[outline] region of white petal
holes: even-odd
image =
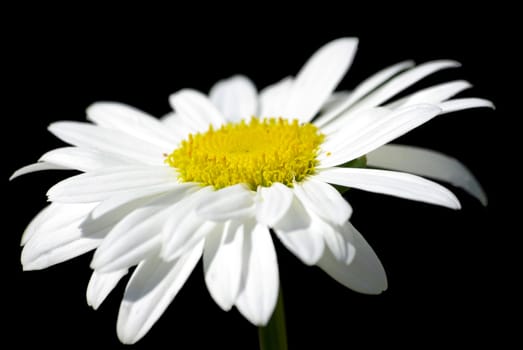
[[[343,77],[351,64],[358,44],[358,40],[354,38],[342,38],[333,41],[325,45],[321,48],[311,57],[298,74],[295,79],[284,110],[282,115],[289,119],[298,119],[303,122],[309,122],[316,114]]]
[[[331,254],[329,250],[325,250],[324,255],[317,265],[321,268],[337,281],[343,285],[357,292],[368,294],[379,294],[387,289],[387,280],[385,271],[380,261],[372,249],[357,230],[348,222],[348,226],[352,233],[352,237],[346,236],[347,240],[350,240],[355,249],[355,254],[354,258],[349,265],[338,260]]]
[[[171,112],[166,115],[162,117],[161,121],[167,128],[169,130],[181,136],[181,139],[186,139],[189,134],[195,131],[191,126],[186,123],[183,117],[181,117],[174,112]]]
[[[295,255],[304,263],[308,265],[314,265],[323,254],[324,246],[324,242],[322,236],[323,225],[327,225],[315,215],[309,213],[309,225],[305,227],[292,230],[276,229],[274,230],[277,236],[287,249]]]
[[[114,211],[132,202],[144,200],[148,201],[151,197],[164,194],[179,187],[194,187],[198,186],[191,183],[179,183],[171,182],[168,183],[150,186],[129,190],[116,195],[114,195],[103,201],[92,211],[91,216],[93,219],[97,219]]]
[[[111,229],[133,211],[144,206],[148,205],[156,198],[161,198],[160,194],[155,196],[143,197],[135,198],[134,200],[122,201],[106,212],[94,214],[94,211],[100,207],[103,203],[98,204],[82,223],[81,228],[87,235],[91,232],[96,232],[107,229]],[[190,191],[189,187],[186,191]]]
[[[240,75],[236,75],[227,79],[222,80],[218,82],[211,88],[209,96],[211,101],[216,105],[223,115],[228,121],[237,122],[243,119],[247,119],[257,114],[257,92],[255,87],[251,80],[244,76]]]
[[[293,85],[293,79],[290,77],[286,77],[280,81],[263,89],[260,93],[260,105],[261,103],[260,117],[283,117],[284,108]]]
[[[389,171],[369,169],[345,168],[333,168],[322,171],[316,176],[319,180],[347,187],[353,187],[367,191],[385,194],[418,201],[444,206],[453,209],[460,209],[460,204],[458,200],[449,190],[438,184],[415,175],[404,173]]]
[[[487,107],[488,108],[494,108],[494,104],[490,101],[484,99],[476,98],[463,98],[459,99],[455,99],[443,102],[437,105],[442,109],[442,114],[449,113],[466,109],[475,108]]]
[[[320,122],[324,113],[331,111],[337,108],[343,104],[349,97],[353,92],[344,90],[342,91],[337,91],[333,92],[325,102],[322,107],[320,111],[321,115],[313,122],[318,126],[325,124]]]
[[[268,322],[274,310],[277,301],[279,286],[279,275],[276,255],[272,240],[268,229],[264,226],[256,224],[250,227],[245,226],[244,231],[244,240],[242,284],[236,303],[236,305],[241,314],[256,326],[265,326]]]
[[[42,269],[54,265],[81,255],[97,247],[100,243],[102,238],[107,234],[107,230],[96,232],[90,232],[88,236],[81,228],[81,224],[92,209],[94,205],[63,205],[53,203],[36,217],[30,224],[24,234],[23,241],[25,245],[22,251],[21,260],[24,270],[31,270]]]
[[[49,131],[62,140],[75,146],[83,148],[90,148],[109,153],[118,156],[122,156],[126,159],[130,159],[141,163],[148,164],[159,165],[163,163],[164,158],[161,154],[172,151],[169,149],[164,149],[116,130],[108,129],[86,123],[74,122],[56,122],[49,125]]]
[[[299,199],[294,195],[290,206],[286,212],[284,216],[272,225],[273,228],[285,231],[294,231],[308,228],[311,223],[311,218],[309,214]]]
[[[389,81],[362,99],[350,109],[353,111],[377,106],[385,102],[408,87],[429,75],[443,69],[457,67],[461,66],[458,62],[447,60],[438,60],[425,63],[411,69],[393,78]]]
[[[160,121],[165,124],[170,124],[171,122],[175,123],[173,122],[177,121],[179,116],[173,111],[171,111],[161,117],[160,116]]]
[[[122,193],[139,188],[154,186],[170,183],[178,183],[175,171],[171,168],[166,166],[150,167],[135,167],[123,166],[125,167],[110,168],[86,173],[71,177],[60,182],[49,189],[47,194],[50,200],[55,201],[72,203],[101,201]]]
[[[227,187],[208,194],[204,200],[196,207],[196,214],[208,220],[217,221],[223,221],[239,219],[252,216],[255,214],[254,200],[254,193],[245,186],[241,184]]]
[[[330,251],[332,255],[337,261],[342,262],[346,264],[352,259],[350,246],[345,239],[342,232],[346,232],[340,228],[342,227],[334,227],[326,223],[320,221],[319,231],[323,237],[327,247]]]
[[[329,140],[321,147],[324,152],[319,158],[321,162],[318,168],[323,168],[345,163],[366,154],[371,151],[387,143],[421,125],[433,118],[441,112],[441,109],[433,105],[415,105],[396,110],[386,114],[380,113],[376,113],[372,110],[363,111],[357,114],[351,119],[347,121],[346,129],[341,130]]]
[[[258,199],[256,209],[256,215],[257,221],[271,227],[281,220],[281,218],[288,212],[293,200],[293,193],[290,188],[280,183],[275,183],[268,187],[260,187],[258,190]]]
[[[220,127],[225,122],[225,118],[218,109],[205,95],[195,90],[188,89],[184,89],[170,96],[169,99],[171,105],[179,117],[183,119],[186,124],[191,126],[193,130],[201,132],[207,131],[211,125],[216,129]]]
[[[363,97],[400,72],[413,66],[415,62],[411,61],[404,61],[381,70],[365,80],[357,86],[354,90],[342,103],[338,103],[334,108],[332,108],[318,118],[318,120],[314,122],[317,126],[323,126],[340,115],[341,113]]]
[[[321,146],[323,153],[320,158],[324,156],[326,150],[337,155],[338,149],[347,150],[346,144],[376,124],[382,122],[394,112],[388,108],[378,107],[374,107],[353,114],[349,111],[344,113],[339,120],[344,119],[344,123],[340,125],[333,131],[329,131],[330,124],[326,127],[321,129],[326,136],[324,143]],[[345,118],[345,114],[347,114],[347,118]]]
[[[103,232],[96,236],[88,237],[81,237],[81,231],[76,228],[69,228],[66,230],[56,231],[52,241],[49,242],[45,249],[37,246],[36,241],[31,240],[23,247],[21,260],[24,271],[43,269],[63,262],[75,258],[88,252],[96,248],[100,244],[102,237],[108,233]]]
[[[160,121],[148,114],[133,107],[124,104],[112,102],[99,102],[93,104],[87,108],[87,118],[97,124],[105,128],[117,130],[125,133],[129,135],[156,145],[161,148],[168,150],[173,148],[176,143],[185,135],[176,135],[167,131]]]
[[[367,164],[373,167],[383,168],[416,174],[433,178],[437,180],[448,182],[457,187],[462,188],[470,194],[480,200],[483,205],[487,205],[487,196],[479,183],[472,173],[461,163],[455,159],[438,152],[411,146],[397,145],[388,144],[381,147],[372,152],[367,155]]]
[[[126,291],[119,310],[117,325],[118,338],[125,344],[133,344],[143,337],[160,317],[175,297],[191,273],[201,256],[203,244],[200,244],[191,251],[177,260],[170,262],[166,262],[156,257],[152,257],[143,262],[138,266],[126,287]]]
[[[116,167],[132,163],[132,160],[126,159],[92,149],[76,147],[63,147],[45,153],[39,160],[42,161],[60,165],[67,168],[82,171],[84,172],[98,170],[111,167]]]
[[[244,235],[244,226],[238,222],[230,221],[223,225],[219,225],[220,230],[215,230],[206,237],[203,256],[203,260],[205,276],[205,281],[210,294],[218,305],[225,311],[229,311],[234,304],[239,291],[241,279],[242,265],[242,258]]]
[[[60,217],[61,215],[59,213],[62,209],[68,205],[56,203],[52,203],[43,209],[34,217],[26,228],[22,236],[20,244],[21,246],[25,245],[30,238],[35,234],[43,221],[48,220],[51,216],[55,216]],[[69,219],[68,216],[64,216],[64,218]],[[58,212],[59,215],[54,214]]]
[[[324,219],[334,224],[341,225],[347,221],[352,213],[352,209],[345,199],[340,194],[335,188],[328,184],[311,178],[301,183],[294,183],[294,192],[296,195],[305,206]]]
[[[11,176],[10,180],[22,175],[37,171],[48,170],[67,170],[72,169],[82,171],[90,171],[97,170],[109,167],[115,167],[133,163],[132,160],[99,151],[92,149],[73,147],[64,147],[49,151],[42,156],[37,163],[26,166],[18,170]]]
[[[430,87],[416,92],[401,99],[388,104],[387,107],[392,109],[422,103],[428,103],[435,104],[447,100],[460,92],[473,86],[467,81],[460,80],[445,83]]]
[[[21,168],[17,170],[11,175],[9,179],[10,181],[20,176],[28,174],[34,172],[49,170],[69,170],[69,168],[59,165],[46,162],[37,162],[39,163],[35,163],[24,166]]]
[[[174,205],[187,194],[186,188],[178,188],[159,198],[152,201],[146,205],[135,210],[118,223],[110,232],[96,251],[92,260],[91,267],[102,272],[108,272],[128,268],[136,264],[145,259],[153,253],[158,255],[161,245],[161,233],[164,225],[170,214]]]
[[[25,243],[39,231],[47,231],[52,232],[53,230],[57,230],[63,227],[68,226],[75,221],[85,218],[96,204],[71,204],[51,203],[37,214],[27,227],[21,239],[21,245],[27,244]]]
[[[86,296],[88,305],[96,310],[102,303],[110,293],[116,286],[122,277],[128,273],[128,269],[124,269],[108,273],[101,273],[95,270],[93,272],[88,285],[87,290]]]
[[[212,187],[207,186],[188,196],[171,209],[169,217],[164,224],[162,231],[162,246],[161,257],[166,260],[171,260],[177,258],[205,238],[205,236],[215,229],[216,223],[208,221],[196,214],[195,208],[201,201],[206,201],[209,195],[213,191]]]

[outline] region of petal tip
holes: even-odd
[[[25,271],[31,271],[44,269],[46,266],[42,263],[37,260],[25,259],[24,260],[24,256],[22,256],[21,265],[22,263],[22,270]]]
[[[351,52],[357,48],[359,44],[359,39],[355,37],[345,37],[334,40],[332,43],[338,45],[343,45],[344,49],[349,51],[350,52]]]
[[[488,100],[485,99],[484,102],[484,106],[482,107],[490,108],[494,110],[496,110],[496,106],[495,105],[492,101]]]
[[[488,198],[487,196],[484,192],[482,193],[478,196],[478,198],[481,204],[485,207],[489,206],[488,205]]]
[[[455,60],[451,60],[450,59],[446,60],[442,60],[442,64],[443,62],[446,66],[451,67],[457,68],[462,66],[463,65],[459,62]]]

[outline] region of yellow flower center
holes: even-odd
[[[291,187],[294,181],[301,182],[309,175],[314,174],[315,168],[318,163],[316,159],[320,145],[324,139],[324,135],[320,133],[317,127],[309,123],[300,125],[297,119],[291,121],[281,118],[270,118],[260,119],[253,117],[249,122],[229,123],[216,130],[211,127],[205,133],[190,134],[188,138],[182,142],[180,146],[167,156],[165,162],[178,170],[180,181],[201,183],[203,185],[210,185],[217,189],[241,183],[247,184],[253,191],[259,186],[269,187],[273,182],[279,182]]]

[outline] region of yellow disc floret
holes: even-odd
[[[217,189],[241,183],[247,184],[253,191],[259,186],[269,187],[273,182],[279,182],[291,187],[294,181],[301,182],[309,175],[313,174],[318,163],[316,158],[320,145],[324,139],[324,135],[320,133],[317,127],[310,123],[300,124],[297,119],[291,121],[281,118],[270,118],[260,119],[253,117],[249,122],[229,123],[216,130],[211,127],[205,133],[190,134],[188,138],[182,142],[180,146],[167,156],[165,162],[178,170],[180,181],[201,183],[203,185],[210,185]]]

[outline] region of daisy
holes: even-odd
[[[416,66],[411,62],[402,62],[379,72],[362,83],[352,92],[332,93],[352,62],[357,45],[357,39],[343,38],[329,43],[316,52],[294,78],[287,78],[258,92],[247,77],[238,76],[216,83],[209,97],[195,90],[183,89],[170,97],[174,112],[161,121],[131,107],[116,103],[97,103],[87,108],[87,118],[95,124],[63,121],[50,124],[49,131],[72,146],[56,149],[44,154],[38,162],[18,170],[13,177],[34,171],[52,169],[74,169],[84,173],[60,181],[48,191],[50,205],[34,218],[22,236],[22,263],[25,270],[42,269],[96,249],[91,265],[94,271],[87,289],[87,301],[95,310],[131,267],[136,266],[128,282],[118,315],[117,332],[122,343],[134,343],[144,336],[166,309],[202,256],[206,284],[211,296],[224,311],[235,306],[253,325],[266,326],[275,308],[279,287],[278,263],[273,243],[273,235],[305,264],[318,266],[339,282],[357,292],[377,295],[387,288],[386,274],[376,254],[349,221],[353,209],[333,185],[358,189],[459,209],[461,204],[450,191],[435,182],[403,172],[350,167],[366,161],[369,165],[425,175],[460,186],[486,203],[486,198],[478,183],[466,168],[455,160],[433,151],[386,144],[438,115],[467,108],[492,106],[490,102],[475,98],[448,99],[470,85],[466,82],[456,81],[428,88],[391,102],[396,94],[431,73],[459,65],[452,61],[435,61]]]

